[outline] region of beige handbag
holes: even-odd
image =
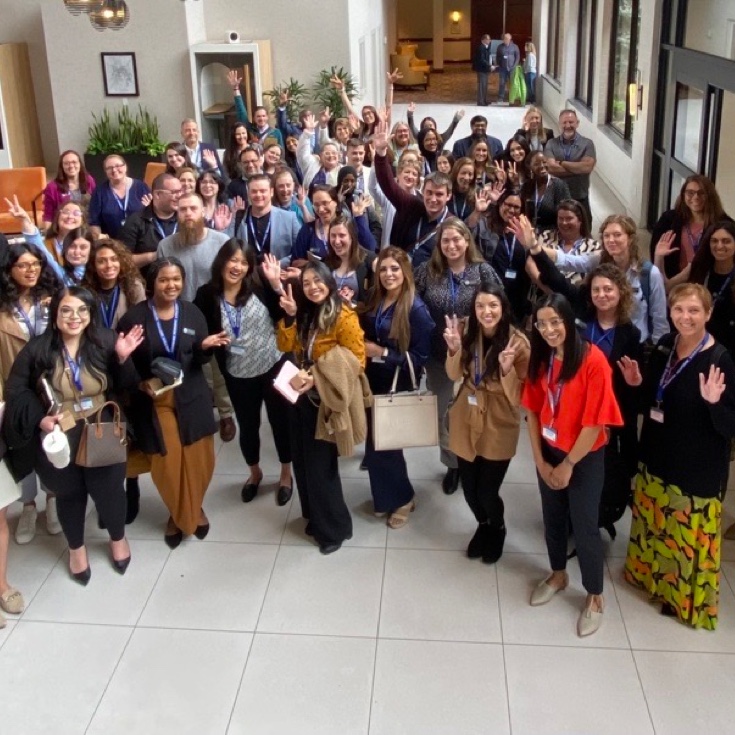
[[[437,398],[430,392],[420,392],[410,355],[406,354],[413,390],[408,392],[395,393],[401,367],[396,368],[390,392],[386,395],[375,395],[372,411],[373,444],[376,450],[393,450],[438,445]]]

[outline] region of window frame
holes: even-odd
[[[548,25],[546,49],[547,47],[546,74],[558,83],[561,79],[561,60],[560,43],[561,13],[563,0],[549,0],[548,7]]]
[[[619,137],[628,142],[632,140],[633,126],[628,91],[629,85],[637,83],[637,67],[640,20],[640,0],[631,0],[631,17],[630,40],[628,55],[628,68],[625,89],[625,120],[622,132],[613,119],[613,114],[615,87],[615,69],[617,38],[620,20],[620,5],[623,0],[614,0],[610,37],[610,49],[608,75],[608,86],[606,104],[606,126]]]
[[[590,111],[593,110],[595,78],[596,46],[596,33],[598,6],[597,0],[579,0],[579,10],[577,22],[577,38],[575,82],[575,100]],[[582,40],[585,36],[585,31],[590,41],[586,53]],[[586,77],[582,77],[586,71]]]

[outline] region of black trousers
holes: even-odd
[[[238,423],[240,448],[247,464],[252,467],[260,462],[260,440],[261,410],[264,401],[269,422],[272,428],[274,440],[280,463],[286,464],[291,462],[291,446],[289,432],[289,414],[292,410],[291,405],[273,388],[273,381],[280,370],[284,360],[279,360],[273,368],[262,375],[251,378],[238,378],[222,372]]]
[[[319,545],[340,543],[352,536],[352,519],[344,500],[338,466],[338,454],[336,444],[315,439],[318,411],[307,395],[301,395],[290,415],[293,467],[303,515],[309,522],[313,536]]]
[[[478,456],[471,462],[458,457],[460,478],[462,483],[465,499],[479,524],[486,523],[495,528],[501,528],[504,524],[504,504],[500,494],[500,489],[511,460],[489,460]]]
[[[547,548],[552,571],[560,571],[566,568],[570,516],[572,524],[583,584],[588,594],[603,594],[603,549],[598,523],[600,502],[604,480],[604,447],[588,454],[574,467],[568,487],[562,490],[551,489],[538,475]],[[558,465],[567,454],[542,442],[543,457],[553,466]]]

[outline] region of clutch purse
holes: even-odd
[[[178,361],[165,357],[156,357],[151,364],[151,371],[154,376],[159,379],[164,386],[171,386],[177,381],[181,382],[182,375],[183,371],[182,366]]]

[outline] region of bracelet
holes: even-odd
[[[563,462],[567,463],[573,469],[576,464],[576,462],[573,462],[569,457],[569,455],[568,455],[564,458]]]

